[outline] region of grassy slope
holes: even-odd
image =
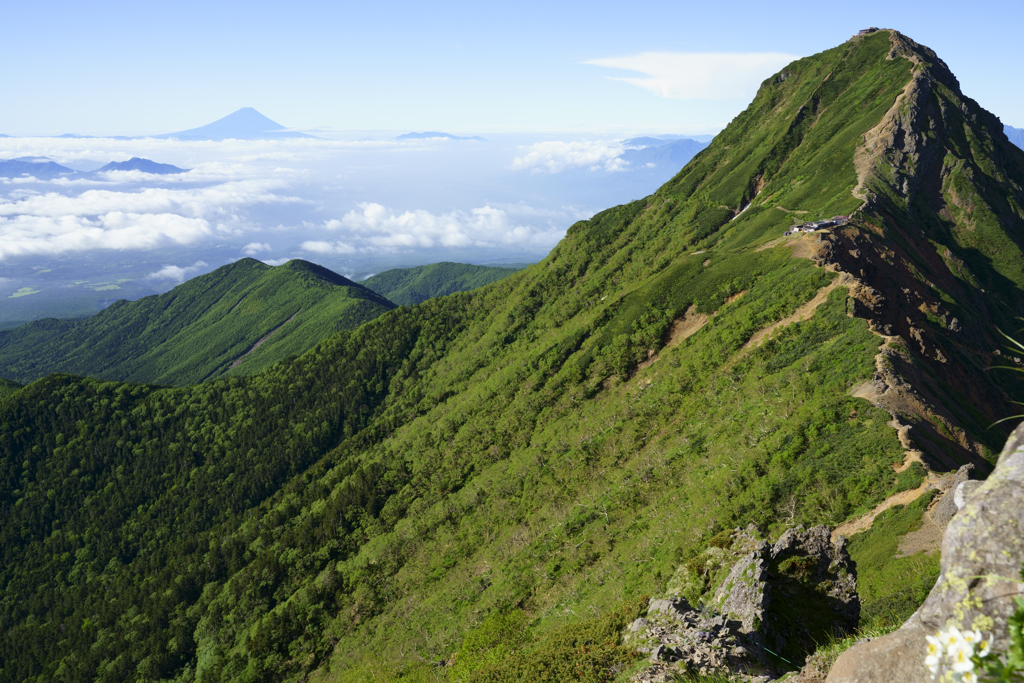
[[[939,550],[904,556],[897,552],[901,536],[920,528],[927,505],[933,498],[933,494],[927,494],[906,506],[895,506],[877,516],[870,530],[856,536],[851,540],[849,551],[858,568],[858,590],[862,603],[861,623],[866,627],[900,625],[920,606],[934,585],[939,573]]]
[[[890,42],[884,33],[799,61],[763,86],[752,106],[670,183],[647,199],[603,212],[575,226],[545,261],[485,288],[395,310],[250,378],[230,378],[182,389],[158,389],[54,376],[0,401],[0,503],[3,596],[0,605],[5,678],[260,680],[365,680],[446,675],[427,663],[449,656],[486,613],[523,609],[535,632],[559,634],[589,614],[606,613],[629,597],[663,590],[675,571],[720,530],[753,522],[773,536],[791,523],[836,523],[869,508],[900,485],[890,466],[903,456],[887,413],[847,394],[850,386],[872,376],[879,343],[840,286],[807,322],[791,325],[758,350],[742,349],[753,333],[795,311],[835,276],[779,247],[755,251],[789,223],[785,211],[756,205],[729,223],[764,180],[760,199],[815,214],[851,210],[852,146],[892,103],[911,75],[907,61],[885,59]],[[665,346],[672,323],[691,307],[716,314],[703,329],[674,347]],[[798,112],[815,102],[819,116],[805,126]]]
[[[319,266],[296,260],[274,269],[252,259],[244,259],[179,286],[167,294],[148,297],[133,302],[121,301],[84,321],[41,320],[0,334],[0,373],[20,381],[31,381],[55,371],[127,381],[182,385],[201,381],[224,374],[249,374],[289,355],[302,353],[337,330],[353,328],[393,307],[386,299]],[[273,335],[251,353],[245,355],[260,340],[276,329]],[[244,356],[244,360],[233,370],[231,364]]]
[[[360,283],[396,304],[403,305],[413,305],[434,297],[477,288],[509,276],[516,272],[518,268],[487,267],[445,262],[410,268],[389,270],[371,277]]]

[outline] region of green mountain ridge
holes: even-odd
[[[694,605],[705,599],[715,579],[697,562],[725,531],[753,523],[769,538],[796,524],[839,524],[863,515],[892,494],[916,488],[922,477],[970,463],[984,471],[1006,434],[990,425],[1024,397],[1010,376],[986,371],[1024,304],[1024,152],[1009,143],[997,119],[961,93],[957,81],[933,52],[888,29],[794,62],[763,83],[752,103],[672,180],[651,196],[578,222],[544,261],[486,287],[395,309],[249,377],[228,377],[185,388],[161,388],[51,375],[0,399],[0,678],[7,680],[271,681],[610,680],[633,661],[614,638],[637,610],[622,603],[681,584]],[[921,591],[874,574],[873,603],[912,606]],[[850,223],[822,233],[782,237],[790,224],[846,214]],[[896,473],[917,457],[925,466]]]
[[[392,269],[370,277],[359,283],[399,305],[414,305],[438,296],[444,296],[461,291],[465,291],[486,285],[517,272],[519,268],[492,267],[446,262],[442,262],[411,268]]]
[[[199,382],[226,374],[251,374],[290,355],[303,353],[334,332],[355,327],[394,307],[389,300],[321,266],[297,259],[273,268],[253,259],[244,259],[183,283],[168,293],[130,301],[121,300],[88,319],[72,321],[45,318],[9,331],[0,331],[0,374],[20,382],[30,382],[48,374],[59,372],[126,381],[179,385]]]

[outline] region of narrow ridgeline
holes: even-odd
[[[886,575],[888,563],[919,576],[938,571],[937,548],[922,541],[903,558],[898,539],[922,519],[930,482],[970,464],[979,477],[990,471],[1007,432],[989,427],[1024,396],[1012,373],[985,370],[1006,360],[997,328],[1011,329],[1024,307],[1024,152],[1008,142],[1000,121],[962,93],[954,77],[933,51],[885,29],[795,62],[764,82],[750,106],[656,194],[577,223],[545,260],[486,287],[397,308],[256,373],[171,390],[53,375],[0,398],[0,678],[120,681],[610,680],[644,664],[620,634],[640,616],[640,596],[674,591],[693,607],[714,610],[738,528],[774,540],[791,528],[848,525],[861,588],[861,623],[892,608],[903,619],[923,601],[922,587]],[[292,307],[195,376],[225,372],[246,350],[297,313]],[[816,232],[785,235],[792,225],[847,216],[848,222]],[[799,578],[810,563],[767,558]],[[781,655],[792,662],[814,645],[809,637]],[[238,294],[235,314],[260,300]]]

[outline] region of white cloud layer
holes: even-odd
[[[764,79],[799,57],[783,53],[710,53],[644,52],[636,55],[588,60],[585,64],[641,73],[643,77],[610,77],[651,91],[664,98],[686,100],[703,99],[716,100],[749,98]]]
[[[212,235],[232,235],[239,232],[237,210],[254,204],[301,202],[298,198],[276,194],[273,190],[282,186],[282,182],[269,180],[245,180],[191,189],[146,188],[136,192],[91,189],[76,195],[66,195],[55,192],[23,193],[0,202],[0,260],[10,256],[53,254],[99,249],[152,249],[164,246],[193,244]]]
[[[628,163],[619,158],[626,148],[620,141],[546,141],[525,147],[526,153],[514,159],[512,165],[513,170],[527,170],[534,173],[545,171],[555,173],[571,168],[589,168],[593,170],[617,171],[625,169]]]
[[[347,232],[345,238],[337,240],[310,240],[302,243],[302,250],[322,254],[354,254],[360,252],[387,251],[421,248],[497,247],[514,245],[518,247],[550,249],[565,235],[566,226],[556,227],[552,225],[541,227],[523,225],[511,219],[509,211],[489,205],[469,210],[437,214],[422,209],[397,213],[380,204],[364,202],[358,205],[360,209],[348,212],[342,219],[326,221],[325,228]]]
[[[162,280],[172,280],[180,283],[203,268],[208,267],[207,263],[203,261],[197,261],[192,265],[183,267],[172,265],[166,265],[160,270],[147,275],[147,279]]]
[[[446,141],[342,141],[301,139],[273,141],[201,141],[32,138],[0,138],[0,159],[24,156],[49,157],[57,162],[88,169],[137,156],[191,170],[166,176],[124,171],[46,181],[32,178],[0,179],[0,269],[6,259],[63,255],[92,250],[148,250],[189,247],[188,262],[201,258],[212,263],[226,253],[256,257],[267,263],[279,262],[271,256],[304,252],[351,256],[424,250],[452,250],[462,258],[475,248],[532,256],[554,246],[572,222],[590,216],[571,205],[590,199],[536,198],[537,206],[515,203],[516,187],[502,180],[502,192],[482,191],[497,170],[513,181],[523,174],[509,173],[508,160],[517,154],[515,169],[550,173],[567,168],[621,169],[621,142],[550,142],[519,148],[520,139],[473,147],[473,154],[431,156],[435,148],[452,148]],[[422,197],[423,179],[434,181],[440,176],[455,178],[439,196]],[[151,276],[176,282],[190,273],[185,266],[170,265]],[[387,203],[407,201],[414,208],[430,201],[430,209],[392,210]],[[381,203],[357,203],[370,195]],[[396,179],[395,166],[404,170]]]

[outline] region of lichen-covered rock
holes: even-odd
[[[767,542],[761,542],[750,553],[735,564],[723,582],[715,592],[714,603],[720,612],[739,621],[743,632],[750,633],[760,632],[770,600],[770,589],[768,583],[768,575],[772,548]]]
[[[828,683],[877,683],[895,681],[910,683],[928,683],[933,679],[924,664],[926,637],[946,627],[975,628],[992,635],[995,651],[1007,646],[1007,620],[1014,610],[1014,596],[1024,591],[1024,584],[1019,581],[1024,555],[1024,428],[1023,424],[1011,435],[992,474],[966,498],[960,489],[963,506],[952,518],[943,537],[941,571],[935,586],[921,608],[896,632],[853,647],[838,658],[827,679]]]
[[[717,537],[722,556],[745,550],[728,570],[706,608],[698,611],[684,598],[674,595],[650,601],[646,618],[634,621],[627,629],[624,640],[650,656],[651,666],[632,680],[645,683],[669,680],[673,672],[687,671],[704,675],[723,671],[750,681],[766,680],[788,668],[778,654],[798,662],[824,635],[853,630],[859,617],[855,570],[845,549],[845,537],[833,545],[828,528],[823,526],[805,530],[800,527],[786,531],[774,546],[756,538],[756,529],[734,530],[729,538]]]
[[[737,622],[728,620],[723,616],[696,610],[684,599],[674,596],[662,599],[652,600],[649,604],[646,618],[633,621],[624,635],[624,642],[633,645],[638,651],[649,655],[650,666],[632,679],[638,683],[656,683],[672,679],[674,675],[685,671],[704,675],[716,672],[728,671],[744,675],[749,680],[767,680],[772,670],[761,649],[755,644],[749,643],[744,636],[735,629]]]

